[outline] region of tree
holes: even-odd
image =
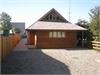
[[[93,33],[93,35],[98,37],[99,38],[94,40],[99,40],[100,42],[100,6],[96,6],[95,8],[91,9],[89,14],[90,16],[90,28]]]
[[[15,27],[14,29],[14,33],[21,33],[21,30],[19,28]]]
[[[82,27],[87,28],[89,27],[89,23],[85,20],[78,19],[78,22],[76,24]]]
[[[77,23],[76,24],[87,29],[87,31],[84,31],[83,39],[84,38],[85,39],[92,40],[92,32],[90,30],[88,21],[79,19]],[[79,37],[83,36],[82,35],[82,32],[79,32]]]
[[[83,39],[86,40],[85,46],[86,45],[87,47],[88,43],[89,45],[92,39],[92,33],[89,28],[89,24],[88,21],[79,19],[77,23],[76,24],[82,27],[87,29],[87,31],[82,31],[78,32],[78,36],[77,37],[79,40],[79,46],[81,44]]]
[[[7,13],[3,12],[0,14],[0,29],[2,29],[4,37],[5,36],[9,36],[9,32],[11,28],[12,30],[12,26],[10,22],[11,20],[11,18]]]

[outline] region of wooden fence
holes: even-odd
[[[15,35],[11,35],[7,37],[5,36],[0,36],[0,55],[1,59],[4,59],[14,48],[19,42],[20,40],[20,35],[18,34],[13,34]]]
[[[92,43],[93,49],[100,50],[100,42],[94,41],[92,41]]]

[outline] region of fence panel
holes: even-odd
[[[92,41],[93,49],[100,50],[100,42],[94,41]]]
[[[8,37],[4,36],[0,36],[0,55],[1,59],[4,59],[9,53],[10,55],[10,53],[19,42],[20,40],[20,35],[18,34],[14,34],[16,35],[11,35]]]

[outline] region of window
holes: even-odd
[[[61,38],[61,32],[58,32],[57,36],[58,34],[58,38]]]
[[[57,32],[53,32],[53,37],[56,38],[57,36]]]
[[[53,33],[51,32],[49,32],[49,37],[52,38],[53,37]]]
[[[65,38],[65,32],[62,32],[62,38]]]
[[[48,16],[50,17],[50,20],[52,20],[52,15]]]
[[[65,38],[65,32],[49,32],[49,38]]]
[[[53,18],[53,20],[56,20],[56,15],[54,15]]]

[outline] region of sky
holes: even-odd
[[[68,20],[69,20],[69,1],[70,1],[70,22],[75,23],[79,20],[77,19],[82,19],[82,20],[84,19],[88,21],[89,21],[89,17],[90,19],[88,12],[89,14],[90,10],[96,6],[100,6],[100,0],[5,0],[0,0],[0,15],[3,12],[5,12],[11,16],[12,20],[12,22],[25,22],[26,28],[28,27],[40,18],[51,9],[54,8],[64,17]]]

